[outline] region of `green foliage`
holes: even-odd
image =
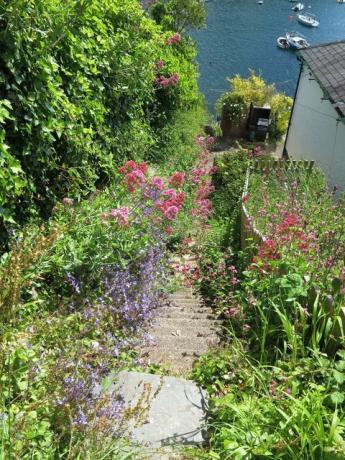
[[[114,415],[107,415],[107,407],[116,401],[114,395],[95,400],[89,395],[110,371],[116,373],[121,368],[137,368],[137,350],[133,347],[144,342],[143,332],[138,327],[142,305],[150,295],[152,282],[160,300],[169,288],[166,281],[158,280],[158,271],[165,272],[165,258],[155,265],[151,262],[145,265],[145,257],[151,248],[156,247],[159,255],[164,254],[168,237],[164,235],[166,225],[174,226],[178,235],[186,225],[192,187],[185,183],[186,205],[177,222],[168,221],[164,223],[151,198],[139,191],[130,195],[122,175],[117,172],[111,185],[101,191],[97,190],[79,203],[69,198],[54,206],[53,215],[44,226],[30,225],[13,239],[11,250],[2,256],[0,268],[0,304],[1,318],[0,341],[0,414],[0,433],[2,444],[0,455],[25,459],[38,458],[123,459],[138,458],[138,450],[128,445]],[[168,141],[166,161],[152,167],[147,174],[146,184],[150,190],[152,176],[169,175],[178,168],[187,176],[194,164],[198,148],[195,139],[205,115],[202,109],[180,112]],[[133,323],[126,321],[120,306],[114,307],[114,299],[110,299],[112,289],[127,290],[134,298],[138,290],[143,290],[143,302],[129,300],[129,307],[133,315]],[[128,223],[123,223],[109,216],[109,212],[128,207],[129,211]],[[151,366],[150,371],[157,372],[157,367]]]
[[[302,360],[294,367],[281,361],[274,366],[263,366],[254,361],[243,343],[235,339],[229,349],[206,355],[200,359],[193,371],[192,376],[195,380],[209,391],[212,396],[211,403],[210,437],[211,449],[209,458],[228,459],[257,459],[261,458],[274,459],[342,459],[344,428],[345,421],[341,405],[341,390],[338,381],[343,385],[343,372],[338,373],[338,369],[343,369],[343,358],[331,360],[320,354],[314,354],[309,358]]]
[[[215,212],[210,223],[210,228],[198,250],[200,275],[198,286],[207,301],[223,315],[225,335],[229,342],[222,350],[202,356],[192,371],[192,377],[209,391],[212,397],[209,425],[210,443],[206,458],[222,459],[277,459],[340,460],[344,459],[345,419],[344,391],[345,379],[343,313],[345,286],[344,275],[344,203],[326,190],[324,176],[317,170],[310,171],[307,163],[274,169],[267,158],[263,158],[260,167],[252,171],[245,203],[253,224],[261,231],[265,238],[242,253],[226,250],[228,240],[232,249],[241,234],[235,217],[228,219],[230,232],[225,232],[224,220],[226,216],[239,216],[245,171],[251,163],[246,153],[241,160],[237,153],[221,157],[217,162],[218,171],[215,177],[216,190],[213,199]],[[235,237],[228,239],[224,237],[227,233]]]
[[[198,29],[202,28],[205,24],[206,14],[206,9],[204,0],[159,0],[154,2],[150,10],[153,18],[160,24],[167,29],[169,29],[180,32],[193,28]]]
[[[279,353],[290,354],[292,360],[296,360],[298,356],[307,354],[306,346],[330,352],[335,345],[333,334],[338,335],[340,344],[344,340],[342,307],[344,300],[344,284],[343,275],[345,244],[343,233],[345,213],[343,199],[334,202],[334,197],[328,192],[323,174],[317,169],[310,170],[303,163],[297,168],[267,169],[251,174],[249,183],[247,209],[254,218],[254,224],[266,238],[266,242],[259,246],[259,251],[248,270],[244,272],[245,279],[243,285],[245,293],[244,308],[246,316],[252,320],[255,325],[256,336],[261,344],[261,356],[266,358],[276,346]],[[255,304],[249,308],[245,306],[249,297],[256,298]]]
[[[168,46],[166,36],[158,25],[147,16],[136,0],[100,0],[66,1],[63,8],[58,0],[40,1],[11,0],[0,5],[1,30],[0,37],[0,88],[2,97],[0,117],[1,128],[0,137],[1,192],[0,196],[1,238],[5,242],[14,220],[20,224],[37,215],[48,217],[56,201],[67,195],[80,198],[112,181],[117,165],[128,157],[139,159],[155,151],[164,151],[164,140],[159,134],[177,110],[195,105],[199,101],[194,60],[194,47],[186,38],[180,46]],[[179,74],[179,83],[172,88],[158,89],[154,83],[158,73],[154,62],[164,59],[166,75]]]
[[[241,78],[239,74],[228,80],[231,87],[231,91],[223,94],[217,102],[216,109],[218,114],[238,125],[244,121],[248,115],[250,104],[261,106],[268,105],[271,107],[271,118],[270,133],[272,137],[278,139],[285,133],[287,128],[293,101],[290,97],[278,92],[273,84],[269,85],[259,76],[252,72],[249,78]]]
[[[224,220],[227,224],[228,229],[222,246],[227,247],[231,246],[234,250],[239,248],[239,235],[240,209],[239,205],[244,185],[246,171],[250,160],[249,151],[240,147],[236,150],[227,152],[215,161],[217,171],[214,176],[214,182],[216,190],[212,197],[214,209],[214,213],[217,220]]]

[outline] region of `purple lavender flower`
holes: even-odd
[[[67,276],[67,281],[68,283],[76,294],[80,294],[81,290],[80,284],[74,276],[68,272],[67,271],[66,278]]]

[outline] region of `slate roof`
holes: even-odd
[[[345,117],[345,40],[333,42],[311,47],[307,49],[300,51],[299,55],[308,66],[333,105],[334,107],[341,116]]]

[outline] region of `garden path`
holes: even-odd
[[[212,310],[204,305],[201,298],[191,287],[182,286],[169,296],[169,304],[157,310],[149,332],[153,339],[152,343],[141,350],[141,356],[148,365],[152,364],[159,365],[171,375],[166,377],[136,372],[124,373],[120,379],[119,393],[123,396],[134,419],[129,422],[131,435],[143,448],[140,458],[147,460],[169,460],[186,458],[179,449],[186,445],[203,445],[207,409],[207,393],[199,388],[194,382],[186,379],[198,357],[220,344],[221,340],[222,322]],[[176,266],[196,267],[196,257],[190,252],[173,258],[172,267],[176,278]],[[213,166],[214,155],[210,155],[206,167]],[[136,409],[144,403],[144,417],[139,414],[143,411]],[[183,285],[185,280],[182,275],[178,281]],[[202,234],[203,229],[194,229]]]
[[[195,360],[210,349],[220,345],[221,329],[222,323],[212,309],[203,305],[201,297],[190,287],[180,287],[176,292],[170,295],[170,305],[158,311],[150,332],[154,338],[154,344],[143,350],[143,355],[147,357],[148,364],[159,364],[166,368],[174,375],[187,376],[192,369]],[[188,265],[191,269],[197,266],[196,258],[191,251],[186,250],[186,253],[173,259],[172,268]],[[214,166],[214,153],[209,153],[204,167],[208,169]],[[195,227],[194,234],[202,233],[205,229]],[[184,283],[183,274],[179,282]],[[194,245],[192,241],[190,248]]]
[[[168,369],[172,374],[186,376],[191,370],[194,362],[201,354],[206,353],[209,349],[219,345],[221,328],[221,322],[210,308],[203,305],[202,300],[193,290],[191,287],[181,287],[174,293],[170,295],[170,304],[166,307],[162,308],[157,314],[150,332],[154,339],[154,345],[149,346],[144,350],[143,355],[147,357],[148,364],[158,364]],[[180,258],[176,258],[174,262],[180,265],[187,263],[192,267],[196,260],[186,256]]]

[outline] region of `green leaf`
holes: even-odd
[[[345,398],[344,394],[339,392],[333,392],[330,396],[332,402],[336,405],[342,404],[344,402]]]
[[[336,382],[340,384],[344,383],[345,379],[345,374],[337,370],[333,370],[333,377],[335,378]]]

